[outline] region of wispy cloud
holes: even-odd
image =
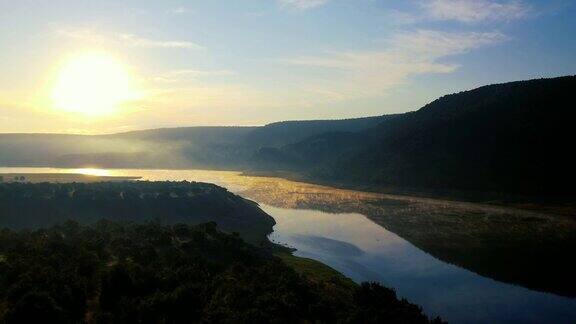
[[[75,39],[83,40],[91,42],[100,43],[112,42],[131,47],[156,48],[165,48],[186,49],[193,50],[204,49],[204,47],[193,42],[180,40],[159,40],[147,38],[127,33],[102,33],[89,29],[60,29],[57,33],[63,36]]]
[[[425,10],[425,17],[436,20],[453,20],[468,23],[476,23],[486,21],[502,21],[518,19],[527,16],[530,11],[530,7],[523,2],[518,0],[508,1],[482,0],[429,0],[421,3],[421,7]]]
[[[175,70],[169,71],[153,77],[150,80],[163,83],[172,83],[190,81],[194,81],[198,80],[202,78],[234,76],[236,72],[229,70],[207,70],[185,69]]]
[[[169,14],[180,15],[189,13],[193,12],[189,9],[181,6],[181,7],[174,8],[170,9],[167,11]]]
[[[203,49],[203,47],[193,42],[187,41],[165,40],[157,40],[146,38],[140,37],[133,34],[118,34],[117,37],[130,46],[136,47],[157,48],[170,48],[193,49]]]
[[[416,75],[436,73],[452,73],[460,67],[457,63],[446,63],[445,59],[453,55],[462,54],[481,47],[497,43],[507,38],[499,32],[479,33],[471,32],[467,33],[449,32],[443,32],[428,30],[416,30],[418,31],[400,33],[383,42],[384,50],[374,51],[355,51],[331,53],[323,56],[305,57],[283,60],[285,64],[325,69],[329,76],[304,85],[306,90],[315,92],[320,96],[325,93],[327,100],[383,95],[393,86],[406,82],[409,78]]]
[[[286,7],[298,10],[305,10],[315,8],[323,5],[329,2],[329,0],[279,0],[282,5]]]
[[[391,9],[386,12],[386,19],[396,24],[403,25],[407,25],[415,23],[421,20],[423,18],[415,14],[404,11],[393,9]]]

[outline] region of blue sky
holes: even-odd
[[[0,2],[0,67],[0,132],[68,132],[97,133],[159,127],[203,125],[258,125],[279,120],[356,117],[414,110],[442,95],[493,83],[524,79],[576,74],[576,2],[572,0],[308,0],[104,1],[43,1],[22,0]],[[50,92],[62,66],[75,55],[85,52],[107,53],[127,67],[141,96],[124,104],[113,115],[90,117],[56,109],[50,99]]]

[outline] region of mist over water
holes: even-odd
[[[396,290],[398,295],[422,306],[429,316],[439,315],[450,322],[461,323],[538,323],[542,322],[563,323],[572,323],[576,321],[576,299],[536,291],[484,277],[465,269],[442,261],[371,220],[359,212],[343,212],[351,210],[363,211],[369,208],[381,208],[384,214],[388,210],[381,197],[376,194],[343,190],[267,177],[245,177],[236,172],[191,170],[187,171],[165,170],[111,170],[28,168],[0,168],[0,173],[80,173],[111,176],[138,176],[145,180],[197,181],[214,183],[226,187],[231,191],[260,203],[262,209],[272,216],[278,222],[269,238],[275,242],[296,248],[295,255],[315,259],[327,264],[356,281],[378,281]],[[444,203],[430,201],[422,203],[429,209],[447,208]],[[415,213],[421,212],[424,207],[410,209]],[[453,208],[464,208],[456,203]],[[400,201],[395,204],[408,203]]]

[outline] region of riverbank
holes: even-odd
[[[576,268],[566,258],[576,246],[576,218],[568,214],[546,213],[542,208],[525,209],[505,204],[492,204],[361,191],[334,188],[329,186],[288,180],[277,181],[260,174],[248,176],[253,182],[258,183],[241,194],[269,205],[287,208],[320,210],[329,213],[359,213],[444,262],[460,266],[483,276],[533,289],[572,297],[576,296],[576,286],[571,279]]]
[[[566,197],[546,198],[513,194],[509,194],[494,192],[465,191],[461,190],[437,190],[417,188],[381,187],[366,184],[336,181],[330,181],[307,176],[296,172],[280,171],[243,171],[241,175],[256,177],[276,177],[288,180],[330,187],[340,189],[388,195],[398,197],[404,197],[430,199],[440,201],[468,203],[472,203],[489,206],[501,207],[532,212],[562,216],[576,217],[576,197]]]

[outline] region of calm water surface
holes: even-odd
[[[576,299],[539,292],[485,278],[465,269],[443,262],[437,259],[359,213],[326,212],[326,201],[334,203],[334,210],[342,210],[342,205],[360,205],[374,198],[374,194],[346,191],[294,182],[276,178],[242,176],[238,172],[212,171],[134,170],[111,170],[28,168],[0,168],[0,173],[81,173],[112,176],[140,176],[145,180],[183,180],[209,182],[223,186],[234,192],[259,202],[263,210],[275,218],[277,223],[270,237],[273,241],[296,248],[296,255],[315,259],[331,266],[356,281],[378,281],[396,290],[400,296],[422,306],[429,316],[439,315],[446,320],[456,323],[576,323]],[[318,197],[322,198],[322,208],[310,208]]]

